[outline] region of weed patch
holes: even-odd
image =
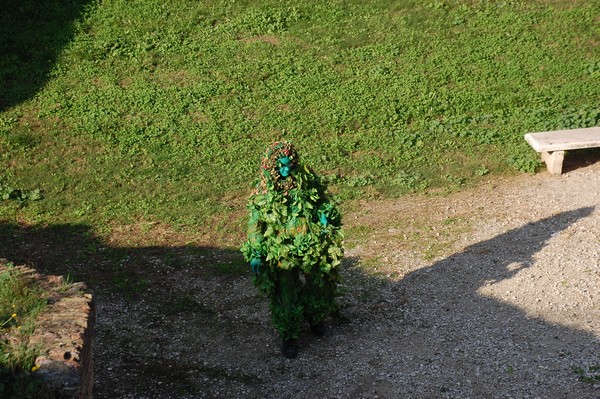
[[[580,381],[591,384],[595,384],[600,382],[600,365],[593,365],[584,368],[582,367],[577,367],[572,370],[578,377]]]
[[[42,383],[31,375],[31,369],[38,354],[37,349],[28,345],[29,338],[33,332],[35,319],[45,306],[41,288],[36,286],[30,279],[22,275],[12,264],[8,264],[0,270],[0,396],[8,398],[31,398],[36,397]]]

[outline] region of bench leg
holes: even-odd
[[[562,167],[564,156],[565,151],[554,151],[552,152],[542,152],[541,155],[542,161],[546,163],[548,170],[551,174],[555,174],[560,175],[562,172]]]

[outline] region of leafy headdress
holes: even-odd
[[[296,187],[297,183],[294,172],[298,167],[298,155],[291,143],[284,141],[274,143],[268,147],[261,164],[261,177],[260,188],[262,192],[269,190],[282,191],[286,192],[292,188]]]

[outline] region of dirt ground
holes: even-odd
[[[159,246],[126,251],[128,257],[136,257],[145,268],[146,286],[131,295],[97,293],[97,334],[95,344],[96,398],[427,398],[600,398],[600,162],[573,166],[559,177],[544,172],[501,179],[493,178],[477,187],[449,195],[414,195],[395,200],[359,202],[345,215],[344,224],[349,236],[343,268],[345,294],[340,298],[341,314],[329,321],[326,337],[316,339],[307,330],[300,340],[300,356],[292,361],[281,357],[279,339],[270,323],[266,300],[256,293],[247,270],[240,270],[237,251],[207,246],[189,252],[190,245],[170,247],[172,262],[165,262],[164,248]],[[169,234],[163,231],[161,241],[169,242]]]
[[[266,300],[258,294],[236,248],[242,236],[219,241],[195,239],[153,223],[116,227],[106,241],[94,239],[85,226],[55,226],[46,229],[0,224],[3,236],[10,237],[0,248],[12,251],[14,262],[32,264],[50,273],[67,274],[61,264],[78,271],[94,290],[97,316],[94,346],[95,398],[471,398],[600,398],[600,160],[597,155],[589,161],[570,157],[564,175],[552,176],[546,172],[502,178],[493,177],[476,187],[449,194],[410,195],[399,199],[348,204],[343,223],[347,234],[340,315],[328,320],[326,336],[313,338],[308,328],[301,337],[299,358],[290,360],[280,355],[280,341],[271,324]]]

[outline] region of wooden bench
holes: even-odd
[[[600,147],[600,126],[588,128],[531,133],[525,134],[524,138],[536,151],[541,153],[542,161],[546,163],[548,170],[551,174],[561,174],[565,150],[571,150],[589,148]]]

